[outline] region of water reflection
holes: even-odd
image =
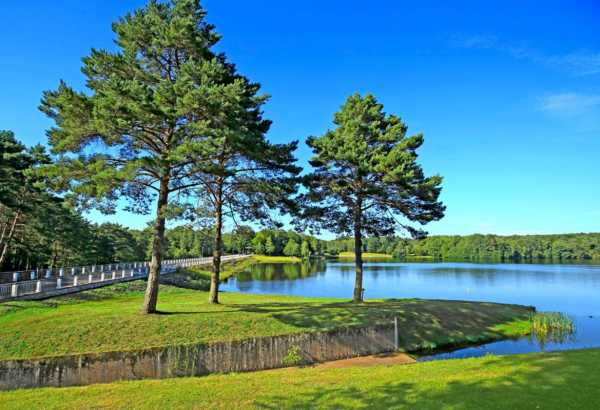
[[[236,278],[238,282],[256,281],[293,280],[302,279],[316,274],[320,272],[324,275],[326,268],[326,263],[324,259],[316,259],[295,263],[260,264],[253,265],[248,271],[238,274]]]
[[[575,320],[576,331],[574,336],[559,340],[545,340],[541,342],[536,338],[492,343],[481,347],[463,349],[457,352],[445,353],[446,357],[462,357],[492,353],[514,353],[571,348],[600,347],[600,266],[593,264],[517,264],[452,262],[448,263],[414,262],[369,260],[365,265],[364,276],[365,298],[411,298],[475,300],[533,305],[540,311],[559,311],[567,314]],[[304,296],[351,298],[354,281],[354,266],[352,261],[334,260],[312,260],[303,263],[254,265],[250,270],[232,278],[222,286],[224,290],[257,293],[286,294]]]

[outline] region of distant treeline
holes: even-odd
[[[36,219],[30,217],[17,225],[12,240],[7,246],[5,260],[0,269],[2,271],[79,265],[102,264],[128,261],[149,260],[151,255],[152,228],[140,229],[131,229],[115,223],[93,224],[59,204],[55,207],[63,212],[52,214],[48,212]],[[248,226],[241,225],[223,235],[223,250],[225,254],[248,253],[305,257],[323,254],[325,242],[309,235],[303,235],[293,231],[277,230],[263,230],[256,232]],[[211,228],[200,229],[183,225],[167,229],[165,237],[165,258],[170,259],[213,255],[214,247]],[[14,218],[12,214],[3,215],[0,211],[0,231],[9,230]]]
[[[101,264],[124,261],[145,260],[150,259],[151,243],[151,227],[141,230],[131,229],[114,223],[93,224],[78,216],[66,211],[63,215],[54,214],[54,218],[30,220],[18,226],[9,250],[2,270],[23,269],[52,266],[65,266],[81,264]],[[440,260],[474,260],[522,261],[545,260],[563,261],[574,260],[600,260],[600,233],[577,234],[510,236],[487,235],[449,236],[432,236],[418,241],[399,237],[367,238],[364,242],[364,252],[391,254],[399,258],[430,258]],[[240,226],[223,235],[224,253],[249,253],[303,257],[333,255],[354,250],[353,238],[340,238],[333,240],[322,240],[313,236],[301,234],[291,230],[267,229],[256,232],[248,226]],[[210,228],[196,229],[189,226],[180,226],[166,230],[166,259],[212,255],[214,248]],[[11,221],[0,217],[0,228]]]
[[[152,228],[137,230],[110,223],[100,224],[90,223],[65,200],[47,187],[45,178],[41,178],[36,171],[51,160],[42,146],[27,148],[10,132],[0,130],[0,270],[13,270],[107,263],[150,259]],[[395,236],[364,238],[363,245],[366,252],[391,254],[399,258],[426,257],[437,259],[496,260],[506,261],[533,260],[600,260],[600,233],[582,234],[514,236],[480,235],[458,236],[433,236],[420,240],[411,240]],[[279,229],[268,229],[257,232],[247,226],[239,226],[223,235],[223,249],[225,253],[253,252],[259,254],[307,257],[325,255],[332,255],[355,250],[352,237],[325,241],[312,236]],[[201,229],[185,225],[168,229],[165,238],[165,259],[212,255],[214,249],[213,230],[209,227]]]
[[[506,236],[477,234],[465,236],[432,236],[419,240],[413,240],[397,237],[375,238],[369,238],[364,241],[364,250],[368,252],[387,253],[400,258],[421,257],[427,257],[439,259],[492,260],[511,261],[552,260],[562,261],[571,260],[600,260],[600,233],[576,233],[574,234],[537,235],[518,235]],[[342,238],[327,242],[326,248],[328,253],[335,253],[353,250],[353,240],[349,238]]]

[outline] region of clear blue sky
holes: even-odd
[[[426,140],[420,156],[426,172],[445,176],[443,199],[447,206],[447,217],[426,227],[433,234],[510,233],[551,233],[600,231],[600,5],[599,1],[545,1],[542,8],[538,1],[456,1],[443,5],[438,1],[250,1],[207,0],[208,19],[224,37],[219,47],[251,79],[259,82],[272,97],[265,112],[274,123],[269,136],[273,141],[286,141],[323,133],[331,124],[331,117],[351,92],[374,92],[388,111],[402,116],[412,132],[423,132]],[[45,141],[45,129],[51,124],[37,109],[43,89],[54,89],[61,78],[77,88],[83,85],[80,60],[92,48],[113,48],[110,23],[127,11],[143,5],[145,1],[97,0],[2,0],[0,32],[0,128],[13,130],[27,145]],[[148,218],[121,213],[106,219],[92,214],[93,220],[110,220],[141,228]],[[304,164],[310,153],[305,145],[297,154]]]

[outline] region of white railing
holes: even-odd
[[[68,288],[74,291],[83,286],[97,283],[107,285],[120,281],[144,278],[148,276],[150,262],[134,262],[122,264],[109,264],[97,266],[84,267],[62,268],[55,271],[49,271],[41,277],[36,271],[31,272],[29,280],[24,280],[15,275],[16,280],[10,283],[0,283],[0,300],[17,298],[23,296],[37,294],[41,296],[52,293],[58,290]],[[180,268],[212,264],[212,257],[202,257],[168,260],[162,261],[161,274],[171,273]],[[245,258],[250,255],[225,255],[221,258],[222,262]]]

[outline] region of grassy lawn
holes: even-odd
[[[363,259],[372,258],[393,258],[393,255],[380,253],[372,253],[364,252],[366,253],[362,253],[362,255]],[[341,258],[353,258],[355,257],[355,253],[353,252],[340,252],[338,256]]]
[[[342,369],[292,368],[243,374],[215,375],[206,377],[129,382],[55,389],[48,388],[0,393],[0,402],[5,409],[66,409],[85,408],[108,409],[362,409],[551,409],[600,408],[598,389],[600,385],[600,349],[568,352],[507,356],[491,356],[473,359],[441,361],[404,365],[346,368]]]
[[[415,300],[370,301],[363,304],[354,304],[338,299],[301,298],[288,296],[254,295],[235,293],[222,293],[220,306],[207,304],[208,296],[206,292],[161,285],[158,307],[162,314],[144,316],[138,313],[143,299],[144,281],[137,281],[44,301],[23,301],[0,304],[0,359],[25,358],[80,353],[131,350],[161,346],[225,340],[323,330],[346,326],[392,323],[393,317],[397,315],[401,328],[401,344],[407,350],[491,339],[529,331],[528,309],[520,306],[486,303]]]
[[[253,255],[252,258],[257,263],[297,263],[302,262],[302,258],[291,256],[277,256],[257,255]]]
[[[212,271],[211,273],[210,267],[204,265],[196,267],[189,267],[168,275],[161,276],[161,283],[163,284],[198,290],[209,290]],[[220,279],[223,281],[232,276],[236,275],[249,269],[251,265],[258,263],[253,256],[244,259],[232,261],[226,261],[221,265]]]

